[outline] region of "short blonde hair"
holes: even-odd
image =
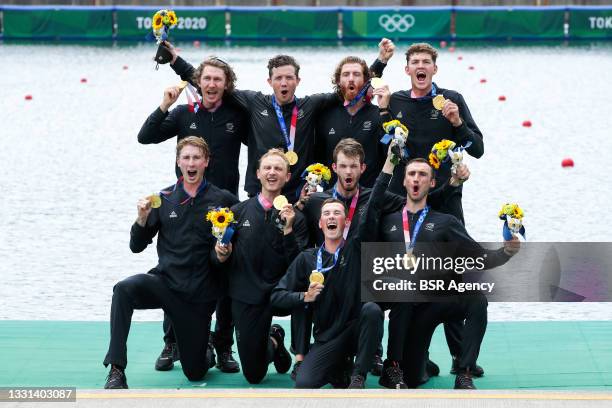
[[[286,168],[287,172],[290,172],[290,164],[283,150],[279,148],[271,148],[264,154],[260,157],[258,164],[259,169],[263,160],[264,159],[271,156],[277,156],[281,157],[286,165]]]
[[[210,154],[210,150],[208,145],[205,140],[200,137],[196,136],[189,136],[182,139],[177,143],[176,150],[176,159],[180,159],[179,158],[181,151],[186,145],[190,145],[199,148],[202,152],[205,157],[209,158]]]

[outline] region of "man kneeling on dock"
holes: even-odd
[[[212,350],[207,346],[211,319],[218,298],[222,292],[219,274],[215,273],[212,262],[216,260],[215,245],[216,241],[211,232],[211,224],[205,220],[209,209],[217,207],[230,207],[238,201],[233,195],[210,184],[203,177],[209,161],[209,148],[205,141],[198,137],[190,136],[180,141],[177,146],[177,164],[183,174],[176,184],[162,191],[159,197],[155,196],[137,201],[138,216],[131,229],[130,248],[135,253],[141,252],[151,243],[154,236],[159,233],[157,241],[158,263],[149,273],[135,275],[122,280],[114,286],[110,317],[111,335],[109,349],[104,362],[105,366],[112,365],[104,388],[110,389],[128,388],[124,371],[127,364],[127,340],[134,309],[163,309],[173,323],[183,372],[190,381],[201,380],[213,364]]]

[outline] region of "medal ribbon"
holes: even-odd
[[[345,107],[352,107],[358,103],[364,97],[368,90],[370,86],[370,81],[368,81],[362,88],[356,96],[350,101],[345,101],[344,104]]]
[[[175,204],[173,201],[168,198],[171,195],[176,192],[177,188],[178,185],[183,183],[185,177],[181,176],[177,181],[177,183],[176,183],[171,191],[165,190],[161,191],[160,193],[160,197],[162,197]],[[196,193],[196,196],[207,187],[207,180],[203,179]],[[184,200],[179,203],[179,205],[182,205],[188,202],[192,197],[187,194],[188,197]]]
[[[289,135],[288,134],[287,129],[280,105],[277,102],[275,96],[272,96],[272,104],[275,110],[278,122],[284,137],[288,151],[294,151],[294,145],[298,113],[297,104],[297,100],[294,106],[292,112],[290,128]]]
[[[402,212],[403,229],[405,245],[406,245],[406,253],[411,253],[415,245],[416,239],[419,232],[422,224],[429,211],[429,206],[426,206],[422,211],[414,227],[413,233],[411,238],[409,224],[408,220],[407,209],[405,206]]]
[[[273,204],[260,193],[257,196],[257,198],[260,204],[266,212],[272,208]]]
[[[187,90],[186,95],[188,102],[189,107],[189,111],[192,112],[197,113],[200,107],[202,107],[202,103],[195,87],[189,83],[187,83],[186,88]]]
[[[358,202],[359,192],[359,187],[356,194],[353,197],[350,204],[348,217],[346,218],[346,222],[345,227],[343,233],[343,238],[346,240],[356,208]],[[337,191],[335,185],[332,194],[333,198],[343,198]]]
[[[328,271],[335,267],[339,257],[339,254],[344,244],[344,242],[340,245],[339,245],[334,254],[334,261],[333,265],[329,266],[330,267],[323,268],[322,263],[322,252],[324,249],[324,244],[320,247],[317,253],[316,268],[317,271],[323,273]]]

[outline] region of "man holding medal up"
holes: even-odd
[[[438,69],[436,63],[438,52],[428,43],[415,43],[407,49],[405,73],[410,77],[411,89],[392,93],[388,106],[388,109],[392,116],[404,124],[408,129],[407,147],[411,158],[419,157],[427,159],[434,144],[443,139],[453,140],[458,146],[464,146],[469,154],[478,159],[484,154],[483,136],[476,124],[462,95],[455,91],[438,87],[432,80]],[[429,205],[435,210],[455,216],[460,222],[464,223],[462,204],[462,187],[460,183],[456,188],[446,188],[452,172],[449,166],[441,166],[436,173],[436,186],[429,195]],[[460,322],[444,323],[446,339],[453,361],[451,373],[457,373],[457,356],[461,349],[462,333],[463,328]],[[407,193],[403,185],[405,165],[400,165],[395,168],[393,177],[389,185],[389,190],[404,197]],[[472,368],[475,376],[484,376],[484,371],[479,365]],[[381,105],[381,112],[385,111],[386,106]]]
[[[166,89],[161,105],[146,119],[138,135],[138,141],[143,144],[159,143],[176,136],[177,142],[188,136],[198,136],[205,140],[210,147],[211,151],[207,175],[207,180],[222,189],[226,189],[238,197],[239,176],[238,167],[241,143],[246,143],[248,132],[244,112],[226,101],[235,88],[236,76],[232,68],[214,56],[203,61],[194,73],[195,88],[186,82]],[[232,357],[233,333],[233,325],[231,319],[231,301],[227,296],[219,300],[216,310],[216,324],[212,341],[217,352],[217,366],[221,371],[230,373],[239,372],[239,365]],[[165,314],[163,323],[165,346],[155,364],[155,369],[161,371],[171,370],[178,357],[175,338],[171,322]],[[168,113],[169,107],[178,100],[181,92],[187,93],[188,100],[192,103],[180,105]],[[201,102],[195,100],[198,92],[202,97]],[[176,166],[177,178],[181,175],[180,169]]]
[[[475,256],[483,256],[486,270],[503,264],[519,251],[520,243],[517,238],[504,242],[504,247],[497,250],[486,250],[473,240],[456,217],[433,210],[427,203],[428,192],[435,187],[436,180],[433,169],[425,159],[417,158],[409,161],[405,168],[404,187],[407,191],[406,204],[402,210],[383,215],[384,194],[395,168],[390,147],[388,156],[382,171],[375,184],[369,201],[366,219],[380,219],[378,227],[380,240],[384,242],[404,242],[406,249],[405,258],[411,261],[418,255],[445,258],[448,254],[439,243],[459,244],[461,249]],[[463,296],[459,296],[456,302],[426,303],[412,303],[413,315],[408,329],[411,334],[410,346],[405,348],[402,363],[406,384],[413,387],[421,383],[429,345],[435,327],[443,321],[460,320],[465,319],[464,337],[461,345],[455,388],[464,389],[474,389],[471,371],[475,366],[480,348],[486,329],[486,297],[480,292],[467,293]],[[470,176],[465,166],[460,166],[457,173],[465,180]],[[449,182],[451,186],[458,186],[461,181],[453,176]]]
[[[127,342],[133,311],[137,309],[163,309],[173,322],[183,372],[190,381],[202,380],[212,363],[212,349],[208,346],[209,328],[217,300],[223,293],[218,273],[213,268],[212,260],[216,257],[214,247],[216,240],[212,235],[210,223],[205,220],[210,207],[228,207],[236,203],[236,198],[228,192],[218,188],[204,179],[204,174],[209,162],[209,150],[205,141],[197,137],[187,137],[179,142],[176,149],[177,163],[183,175],[176,184],[156,195],[138,201],[138,216],[130,231],[130,249],[136,253],[143,252],[157,234],[158,264],[149,273],[134,275],[114,285],[110,319],[111,332],[109,348],[103,364],[111,368],[104,388],[128,388],[124,371],[127,364]]]
[[[337,66],[332,77],[332,83],[341,101],[323,112],[317,121],[316,130],[316,142],[315,161],[326,164],[331,163],[334,150],[336,146],[342,139],[350,137],[358,141],[368,153],[365,159],[365,171],[361,179],[361,185],[371,188],[382,167],[386,154],[386,147],[379,141],[384,133],[382,127],[383,119],[380,114],[379,108],[370,102],[370,89],[377,85],[375,81],[370,82],[372,75],[368,66],[363,59],[355,56],[349,56],[342,59]],[[379,55],[378,60],[385,65],[392,56],[396,47],[391,40],[383,38],[379,44]],[[383,71],[375,73],[379,76]]]
[[[301,253],[290,266],[286,274],[280,281],[272,293],[272,304],[283,309],[307,308],[312,309],[312,317],[314,325],[314,343],[297,371],[296,388],[319,388],[329,383],[337,387],[364,388],[366,377],[371,368],[374,354],[383,334],[384,315],[378,305],[371,303],[362,304],[360,300],[360,271],[361,241],[357,233],[345,240],[347,209],[343,202],[334,198],[323,201],[319,223],[324,235],[324,243],[318,248],[310,248]],[[343,373],[355,354],[355,364],[349,382],[343,383]],[[359,226],[359,232],[365,232],[366,226],[362,221]]]
[[[287,316],[291,311],[279,310],[270,303],[270,295],[272,290],[285,273],[289,265],[307,244],[307,229],[303,215],[295,210],[285,197],[281,195],[282,188],[290,179],[289,163],[282,149],[271,149],[261,157],[257,175],[261,185],[261,192],[255,196],[232,207],[236,223],[235,232],[230,245],[226,247],[216,246],[218,262],[228,263],[229,277],[229,294],[232,300],[232,315],[235,323],[238,351],[242,365],[243,374],[250,384],[259,384],[266,374],[270,362],[273,362],[278,373],[286,373],[291,365],[291,357],[284,345],[285,332],[279,324],[271,324],[273,316]]]

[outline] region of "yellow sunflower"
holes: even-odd
[[[433,153],[430,153],[429,156],[429,162],[433,168],[438,169],[439,169],[440,165],[440,161],[437,156]]]
[[[405,133],[408,133],[408,129],[398,120],[394,120],[383,123],[383,128],[385,132],[390,134],[396,127],[400,127]]]
[[[306,170],[307,173],[314,173],[318,175],[321,175],[323,180],[327,182],[331,179],[331,173],[330,169],[326,166],[320,163],[316,163],[307,167]]]
[[[230,208],[217,208],[217,209],[209,211],[206,216],[207,221],[211,222],[215,228],[224,229],[230,224],[234,221],[234,216],[233,212],[228,209]]]
[[[521,219],[524,217],[524,213],[522,209],[516,203],[514,204],[507,203],[502,206],[502,208],[498,214],[501,219],[502,219],[506,218],[503,216],[509,216],[514,218]]]
[[[154,30],[159,30],[162,28],[163,24],[163,19],[161,14],[159,13],[161,12],[158,12],[154,15],[152,25]]]
[[[170,22],[170,26],[173,26],[177,24],[177,17],[174,11],[170,10],[169,12],[168,10],[168,15]]]

